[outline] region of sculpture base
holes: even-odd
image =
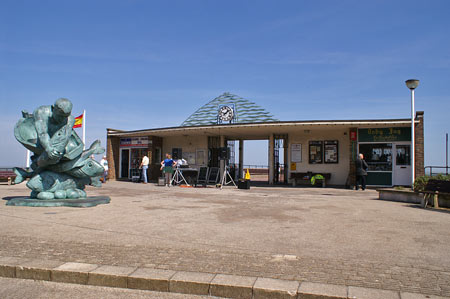
[[[42,207],[59,207],[63,206],[72,207],[91,207],[96,206],[100,204],[108,204],[110,201],[110,197],[106,196],[93,196],[85,198],[77,199],[63,199],[41,200],[37,199],[28,197],[15,197],[7,201],[6,205],[13,206],[19,206]]]

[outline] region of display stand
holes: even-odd
[[[174,181],[177,185],[179,185],[183,182],[187,185],[185,186],[190,186],[187,182],[182,173],[179,166],[176,166],[176,169],[172,179],[170,182],[170,183],[172,186]]]
[[[223,174],[221,182],[220,189],[222,189],[224,185],[227,185],[232,183],[236,188],[238,188],[233,179],[228,169],[230,168],[227,166],[226,166]],[[228,178],[230,179],[228,182]]]

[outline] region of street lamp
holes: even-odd
[[[417,88],[419,84],[419,80],[415,79],[410,79],[405,81],[406,85],[411,91],[411,155],[412,177],[412,183],[411,187],[414,188],[415,172],[415,124],[414,120],[415,116],[414,99],[414,92],[415,88]]]

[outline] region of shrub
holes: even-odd
[[[441,180],[450,181],[450,175],[437,174],[439,175],[431,176],[421,176],[416,178],[414,182],[414,191],[418,192],[426,190],[425,189],[425,187],[428,182],[430,179],[437,180]]]

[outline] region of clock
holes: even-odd
[[[221,121],[230,121],[233,119],[234,113],[233,109],[231,107],[227,106],[223,106],[219,108],[218,116]]]

